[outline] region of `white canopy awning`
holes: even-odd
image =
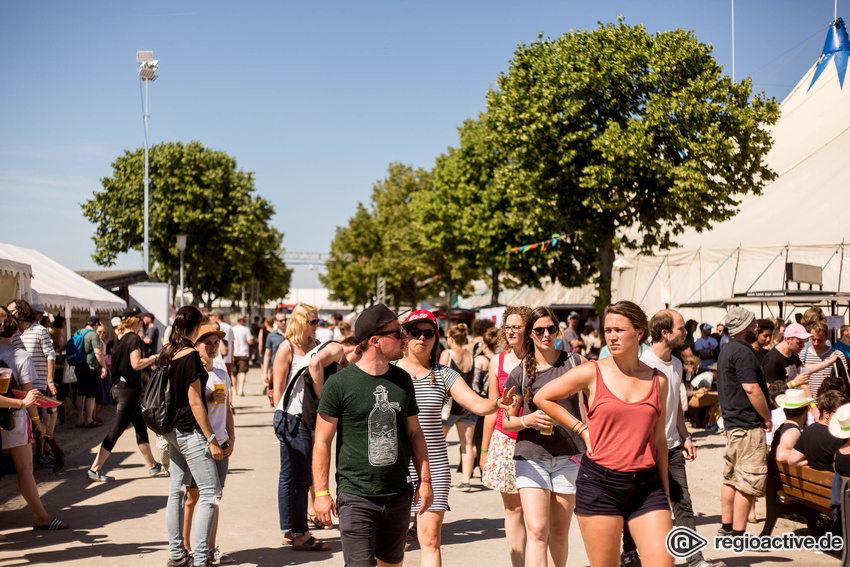
[[[0,270],[17,270],[21,274],[25,268],[30,267],[31,279],[30,286],[33,291],[37,291],[41,302],[46,307],[56,307],[66,309],[77,309],[91,312],[98,311],[115,311],[124,309],[127,305],[121,298],[77,274],[73,271],[35,250],[7,244],[0,243]]]

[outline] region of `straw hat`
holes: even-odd
[[[781,408],[788,409],[798,409],[805,406],[809,406],[816,401],[812,398],[808,398],[801,389],[788,389],[785,394],[778,395],[775,400],[777,405]]]
[[[845,404],[837,409],[831,418],[829,424],[829,431],[831,435],[837,438],[844,439],[850,438],[850,404]]]

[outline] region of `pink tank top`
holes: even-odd
[[[661,413],[658,390],[658,372],[654,372],[650,391],[644,399],[630,403],[623,402],[608,389],[597,362],[593,361],[596,368],[597,379],[593,404],[587,411],[587,422],[593,453],[591,457],[594,462],[609,469],[622,472],[633,472],[650,468],[656,464],[657,452],[654,439],[654,428]]]
[[[504,360],[506,352],[503,352],[498,355],[498,370],[497,374],[498,382],[498,390],[500,397],[504,392],[504,384],[509,375],[503,368]],[[502,424],[503,422],[503,413],[501,410],[496,412],[495,429],[507,436],[516,441],[518,432],[511,432],[505,431]]]

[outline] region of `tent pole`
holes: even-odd
[[[667,256],[665,256],[655,273],[647,288],[638,304],[642,305],[652,286],[660,272],[665,263],[667,259]]]
[[[768,270],[777,259],[783,255],[785,251],[783,249],[768,265],[763,271],[753,282],[746,291],[745,294],[750,292],[751,290],[756,284],[759,280]]]
[[[722,267],[734,254],[736,252],[734,251],[728,255],[724,261],[720,263],[710,275],[706,278],[695,292],[687,299],[685,303],[690,302],[694,295],[701,291],[704,286]],[[700,295],[700,300],[702,300],[701,293]]]
[[[843,269],[844,251],[844,242],[842,239],[841,250],[841,257],[839,269],[838,281],[837,288],[836,292],[840,292],[840,288]]]
[[[741,248],[739,244],[738,250],[738,254],[736,260],[735,270],[730,294],[730,297],[734,297],[735,293],[735,286],[737,278],[741,252]]]

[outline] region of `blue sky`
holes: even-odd
[[[158,80],[150,86],[150,142],[196,140],[236,157],[240,169],[255,172],[256,190],[276,204],[275,226],[285,233],[284,246],[291,251],[327,251],[336,226],[346,224],[358,201],[368,202],[373,182],[382,178],[392,160],[430,169],[437,155],[457,141],[456,128],[465,118],[484,109],[486,91],[507,68],[516,45],[533,41],[539,32],[551,37],[625,16],[628,24],[643,23],[651,32],[681,28],[695,31],[700,41],[713,44],[715,56],[731,75],[731,1],[506,1],[362,2],[19,2],[0,0],[0,114],[0,193],[6,206],[0,241],[35,248],[75,270],[99,268],[92,262],[94,227],[82,216],[79,204],[100,189],[100,179],[111,174],[111,162],[124,151],[144,144],[141,101],[135,51],[152,49],[160,63]],[[752,76],[757,89],[781,100],[819,56],[834,9],[834,0],[739,0],[736,4],[736,78]],[[140,269],[141,253],[121,255],[116,268]],[[294,283],[309,286],[314,278],[301,269]],[[846,14],[847,1],[839,3],[839,16]]]

